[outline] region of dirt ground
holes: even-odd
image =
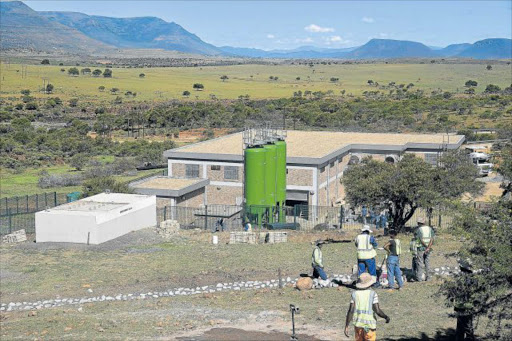
[[[280,268],[284,277],[310,272],[311,242],[320,238],[353,239],[355,232],[324,232],[312,233],[290,232],[288,243],[269,245],[228,245],[229,233],[220,233],[220,245],[211,245],[211,233],[199,231],[183,231],[171,241],[163,241],[151,228],[130,234],[98,246],[50,243],[40,244],[29,242],[13,246],[0,245],[0,303],[54,299],[58,297],[82,297],[154,291],[180,287],[211,285],[222,282],[275,279]],[[288,340],[291,333],[290,303],[300,307],[302,313],[296,316],[297,333],[301,335],[300,340],[344,340],[342,333],[350,292],[350,288],[342,287],[300,292],[291,287],[271,288],[141,300],[100,302],[37,310],[34,315],[26,311],[0,312],[0,339],[5,340],[86,340],[139,340],[143,339],[166,340],[231,340]],[[382,309],[391,316],[392,323],[377,322],[379,339],[402,340],[428,340],[454,326],[455,320],[449,317],[451,311],[444,306],[443,298],[436,295],[443,278],[435,277],[433,281],[425,283],[407,283],[402,291],[377,290]],[[350,273],[355,260],[355,251],[352,243],[324,245],[324,260],[328,275]],[[432,267],[455,265],[455,254],[461,242],[441,230],[432,258]],[[410,267],[410,253],[402,256],[402,267]],[[378,241],[381,247],[387,238],[377,234]],[[406,246],[411,236],[403,235],[401,239]],[[384,251],[378,250],[379,258]]]

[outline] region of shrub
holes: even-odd
[[[116,181],[114,178],[106,176],[108,177],[97,177],[84,181],[83,186],[83,191],[84,197],[86,197],[107,191],[107,190],[114,193],[132,193],[133,191],[127,184]]]

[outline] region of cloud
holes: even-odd
[[[335,35],[336,36],[324,37],[323,38],[324,42],[326,45],[337,44],[346,44],[352,42],[349,40],[344,40],[341,36]]]
[[[304,30],[309,31],[307,32],[320,33],[333,32],[335,31],[334,28],[324,27],[319,26],[315,24],[311,24],[305,27],[304,26]]]
[[[366,17],[366,16],[361,19],[361,20],[366,23],[374,23],[375,19],[374,21],[374,18],[370,17]]]
[[[315,41],[310,37],[306,37],[308,38],[300,39],[295,39],[295,42],[298,43],[312,43]]]
[[[267,37],[269,39],[274,39],[275,37],[275,35],[271,34],[267,34],[266,38]]]

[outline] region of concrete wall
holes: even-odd
[[[155,226],[157,222],[156,213],[156,196],[149,196],[132,195],[135,199],[129,203],[118,208],[107,211],[95,211],[61,210],[52,209],[38,212],[35,215],[36,242],[57,242],[86,243],[89,237],[89,244],[99,244],[118,237],[133,231],[148,227]],[[86,201],[94,201],[94,196],[83,200]],[[123,195],[126,199],[130,195]],[[113,198],[118,194],[113,194]]]
[[[207,203],[210,205],[214,204],[231,205],[236,205],[236,198],[239,197],[243,198],[243,189],[240,183],[240,186],[231,186],[211,185],[207,186]]]

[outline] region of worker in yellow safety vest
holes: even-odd
[[[369,225],[364,225],[362,229],[360,234],[356,237],[355,244],[357,248],[358,270],[358,277],[367,270],[376,282],[377,278],[376,267],[376,259],[375,261],[376,253],[375,249],[378,245],[374,237],[370,235],[372,232]]]
[[[418,226],[415,233],[418,247],[417,248],[415,272],[415,276],[417,281],[429,280],[429,265],[430,256],[434,239],[434,232],[433,228],[425,224],[424,218],[418,218],[417,222]]]
[[[344,333],[349,338],[349,326],[352,321],[355,328],[355,341],[376,341],[376,327],[377,323],[375,314],[385,319],[387,324],[390,322],[390,318],[380,309],[378,299],[377,293],[369,288],[375,283],[374,277],[367,273],[363,273],[359,278],[355,288],[359,289],[352,292],[350,305],[346,317],[346,321]]]
[[[394,281],[396,277],[398,284],[398,291],[403,287],[403,283],[402,274],[400,267],[401,245],[401,241],[397,238],[397,233],[394,229],[389,231],[390,238],[389,242],[383,248],[388,252],[387,263],[388,278],[389,288],[393,289],[395,285]]]

